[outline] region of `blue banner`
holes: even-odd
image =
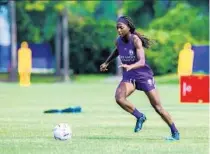
[[[29,42],[29,48],[31,49],[32,53],[32,73],[54,73],[55,71],[55,57],[52,52],[52,49],[49,43],[34,44],[32,43],[30,44]],[[20,47],[20,44],[18,44],[17,49],[21,48]]]
[[[8,6],[6,5],[0,5],[0,72],[8,72],[8,70],[10,66],[10,47],[11,43],[10,34],[10,30],[9,13]]]
[[[205,45],[207,46],[192,46],[192,48],[194,52],[193,70],[193,73],[201,73],[208,74],[210,73],[209,70],[209,46]]]

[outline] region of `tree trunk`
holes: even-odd
[[[121,63],[121,61],[119,57],[119,55],[116,59],[116,74],[117,76],[121,76],[122,74],[122,68],[118,68],[118,67]],[[118,5],[118,9],[117,16],[119,17],[123,15],[122,7],[123,3],[123,1],[121,0],[119,0],[117,1]]]
[[[10,81],[17,81],[17,40],[16,23],[16,15],[15,2],[14,0],[10,0],[9,3],[10,10],[11,24],[11,66],[9,78]]]
[[[64,9],[63,14],[62,22],[63,26],[63,59],[64,63],[63,67],[64,65],[63,73],[64,81],[67,82],[70,80],[69,75],[69,42],[68,27],[68,14],[67,9]]]
[[[60,76],[61,74],[61,25],[62,27],[61,23],[61,19],[59,14],[57,21],[56,33],[55,38],[55,49],[56,65],[56,76]]]

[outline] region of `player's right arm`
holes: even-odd
[[[109,56],[104,63],[100,65],[100,71],[107,71],[108,69],[107,68],[111,61],[116,58],[119,54],[117,48],[114,49],[114,50]]]
[[[105,62],[107,64],[108,64],[119,55],[117,48],[114,49],[114,50],[110,55]]]

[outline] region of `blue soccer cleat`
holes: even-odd
[[[146,120],[146,116],[144,115],[142,116],[141,117],[137,119],[136,125],[134,131],[135,132],[139,132],[142,128],[143,124]]]
[[[174,132],[174,134],[173,132],[171,136],[166,138],[166,140],[171,141],[175,141],[180,140],[180,136],[179,132]]]

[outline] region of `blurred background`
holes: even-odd
[[[184,0],[180,1],[172,0],[166,0],[116,1],[53,1],[47,0],[43,1],[33,0],[23,1],[19,0],[15,1],[1,0],[0,7],[0,80],[17,81],[17,50],[19,49],[21,42],[25,41],[29,43],[29,47],[32,51],[32,82],[40,81],[47,77],[48,81],[76,80],[80,76],[89,74],[106,77],[107,73],[100,73],[99,68],[100,64],[104,62],[114,47],[114,42],[117,36],[116,27],[116,20],[119,15],[127,15],[132,18],[139,32],[156,41],[152,47],[146,51],[147,60],[153,69],[156,76],[160,75],[173,74],[177,72],[177,68],[178,56],[185,43],[189,42],[193,45],[208,45],[209,39],[209,6],[207,0]],[[109,67],[108,76],[120,75],[120,70],[116,67],[118,62],[116,59]]]
[[[136,154],[209,154],[209,63],[209,0],[160,0],[96,1],[30,0],[0,0],[0,154],[18,153],[25,154],[67,153],[76,154],[87,153],[96,154],[100,153],[117,154],[129,153]],[[133,127],[135,123],[135,118],[120,108],[115,102],[114,93],[121,76],[121,70],[118,69],[119,59],[115,60],[109,67],[108,72],[100,72],[99,68],[115,47],[115,41],[117,37],[116,24],[117,16],[127,15],[132,18],[139,32],[156,41],[152,47],[145,52],[148,61],[155,74],[155,78],[163,106],[173,117],[177,126],[181,133],[181,140],[175,144],[165,143],[163,137],[169,136],[169,129],[153,109],[144,93],[136,92],[128,99],[149,118],[142,133],[133,134]],[[27,41],[31,52],[27,49],[28,56],[32,53],[32,60],[28,60],[28,65],[32,61],[31,87],[28,78],[26,84],[28,88],[18,86],[19,81],[18,58],[21,45],[26,46]],[[55,141],[52,134],[54,126],[63,122],[69,124],[74,132],[71,141],[63,142]],[[71,107],[82,113],[76,114],[66,114],[66,111],[70,111]],[[189,75],[180,80],[178,72],[181,70]],[[56,110],[58,114],[46,114]],[[180,52],[184,55],[180,61]],[[29,76],[28,72],[21,77]],[[191,44],[194,52],[190,49]],[[23,55],[22,61],[26,60]],[[198,75],[193,77],[190,75]]]

